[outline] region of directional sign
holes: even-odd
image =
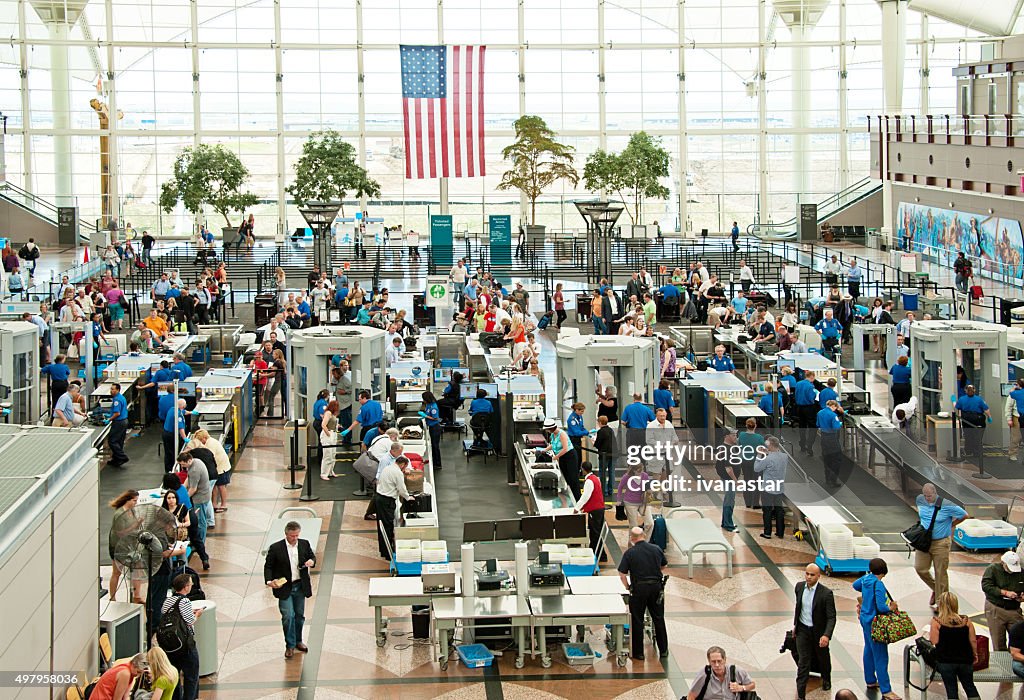
[[[970,320],[970,306],[969,295],[961,292],[954,292],[954,317],[959,320]]]
[[[428,308],[445,307],[450,307],[452,304],[448,278],[445,276],[429,276],[426,281],[425,292],[425,303]]]

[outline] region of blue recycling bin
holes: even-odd
[[[917,311],[919,307],[918,300],[919,302],[919,294],[917,291],[909,290],[901,290],[901,296],[903,309],[906,311]]]

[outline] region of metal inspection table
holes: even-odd
[[[505,626],[504,622],[493,624],[495,620],[509,619],[518,649],[515,664],[515,668],[522,668],[525,662],[526,632],[531,623],[531,608],[526,598],[512,595],[489,597],[469,597],[457,596],[433,599],[431,603],[435,630],[439,647],[438,659],[442,671],[447,671],[450,652],[449,633],[453,635],[460,621],[471,621],[476,626]],[[482,621],[484,625],[475,624]]]
[[[615,595],[628,596],[629,592],[622,584],[620,577],[616,575],[602,576],[573,576],[566,579],[570,590],[573,595]]]
[[[435,598],[461,596],[461,577],[456,575],[455,580],[456,592],[423,592],[422,577],[374,577],[369,580],[369,605],[374,608],[375,638],[378,647],[384,647],[387,642],[387,620],[383,617],[382,609],[387,606],[400,606],[429,605]]]
[[[550,668],[552,661],[546,645],[546,627],[557,624],[566,625],[610,625],[612,629],[612,638],[616,651],[616,662],[619,667],[625,667],[629,653],[623,646],[624,628],[630,621],[630,613],[621,596],[614,594],[597,594],[559,597],[538,597],[532,596],[528,599],[533,618],[543,668]]]
[[[271,544],[284,539],[286,523],[293,521],[297,523],[301,529],[300,537],[309,541],[314,552],[316,551],[322,525],[322,520],[313,509],[305,507],[290,507],[282,510],[275,519],[271,521],[261,549],[261,554],[265,555]],[[288,517],[288,513],[302,513],[307,517]]]

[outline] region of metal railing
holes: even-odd
[[[37,196],[19,187],[8,181],[0,182],[0,198],[7,200],[18,206],[31,212],[56,226],[58,222],[58,207],[53,203]],[[95,225],[79,220],[79,232],[81,237],[86,240],[90,239],[91,234],[96,233],[97,229]]]
[[[1013,146],[1015,137],[1024,137],[1024,115],[1017,114],[969,115],[879,115],[869,119],[869,132],[876,131],[880,134],[887,134],[898,142],[944,143]]]
[[[882,181],[868,177],[857,182],[818,203],[817,216],[817,224],[821,223],[848,207],[882,190]],[[797,216],[778,222],[763,223],[757,222],[750,224],[747,228],[748,235],[774,235],[794,233],[797,229]]]

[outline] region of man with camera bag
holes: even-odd
[[[915,570],[920,579],[932,590],[930,605],[934,606],[938,596],[949,590],[948,573],[952,528],[968,517],[964,509],[939,497],[934,484],[926,483],[922,488],[922,492],[916,499],[915,503],[919,516],[919,522],[904,533],[904,537],[915,550]],[[934,577],[931,571],[934,566]]]
[[[709,663],[704,668],[704,672],[696,677],[690,688],[685,700],[753,700],[758,697],[755,692],[756,684],[745,670],[726,664],[726,652],[721,647],[713,646],[708,649],[706,656]]]

